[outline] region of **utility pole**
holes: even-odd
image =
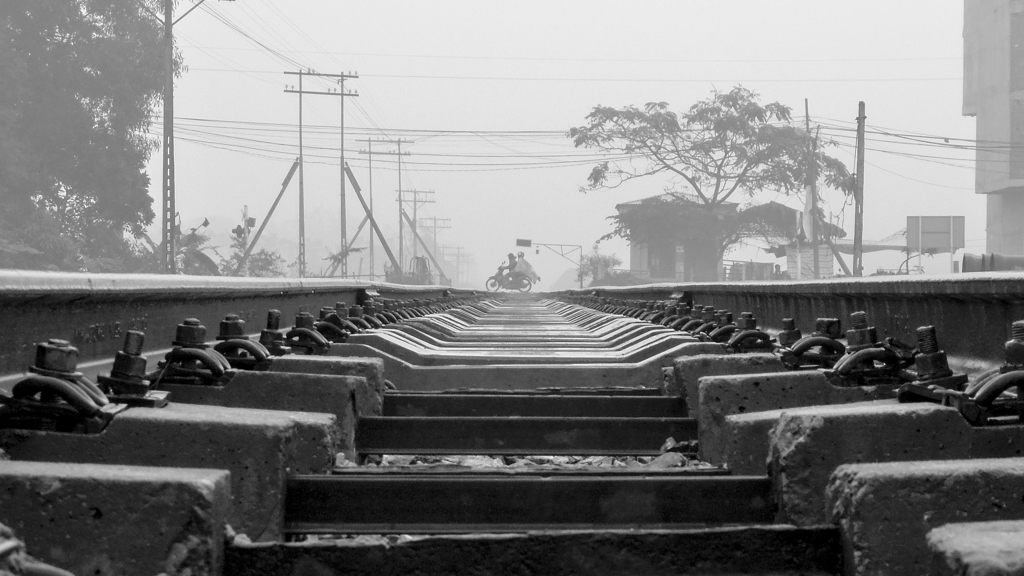
[[[435,200],[421,200],[419,194],[428,195],[434,194],[434,191],[423,191],[411,189],[409,190],[404,190],[400,188],[398,191],[400,204],[405,203],[412,203],[412,216],[411,223],[414,231],[418,232],[418,220],[417,215],[419,206],[428,203],[435,203]],[[413,257],[418,256],[418,245],[413,240]],[[412,194],[412,200],[403,199],[403,195]],[[404,209],[404,205],[400,205],[400,211]]]
[[[177,234],[175,198],[174,129],[174,103],[173,66],[174,50],[173,29],[175,25],[206,1],[199,0],[177,19],[174,18],[174,0],[163,0],[163,18],[143,5],[143,10],[158,21],[162,21],[164,29],[164,73],[163,112],[163,133],[162,137],[163,151],[161,176],[162,186],[161,208],[162,216],[161,234],[163,267],[164,273],[172,274],[176,273],[175,246]]]
[[[811,216],[811,237],[813,254],[812,258],[813,266],[813,279],[820,279],[820,269],[818,245],[817,204],[817,170],[816,147],[816,136],[813,140],[809,140],[810,158],[810,168],[808,176],[808,194],[810,194]],[[805,124],[808,137],[811,138],[810,130],[809,111],[809,104],[807,99],[805,99]]]
[[[854,196],[855,219],[854,230],[853,263],[853,276],[863,276],[863,225],[865,150],[865,124],[866,118],[864,101],[860,101],[858,106],[857,133],[856,178]]]
[[[394,140],[374,140],[377,142],[388,144],[393,144],[397,146],[397,151],[377,152],[373,152],[369,144],[372,141],[368,139],[368,151],[360,150],[359,154],[368,154],[371,168],[370,179],[370,200],[369,205],[371,213],[373,213],[372,190],[372,155],[398,156],[398,173],[399,191],[402,187],[401,183],[402,179],[401,162],[402,156],[412,155],[410,151],[402,152],[401,147],[403,143],[411,143],[407,140],[402,139]],[[401,211],[402,206],[400,201],[399,206],[399,229],[400,233],[399,244],[399,262],[404,266],[404,256],[403,252],[404,236],[404,224]],[[371,254],[371,276],[373,273],[373,245],[371,236],[371,242],[370,246]]]
[[[463,247],[459,246],[453,247],[443,247],[445,251],[451,250],[455,251],[454,255],[455,271],[454,281],[453,285],[458,285],[458,283],[462,281],[462,264],[464,260]]]
[[[345,115],[344,108],[345,96],[358,96],[358,92],[346,92],[344,85],[345,79],[358,79],[358,73],[342,74],[338,77],[339,93],[343,96],[339,99],[340,105],[340,137],[339,141],[340,159],[340,236],[341,240],[340,249],[343,256],[341,263],[341,277],[347,277],[347,228],[346,195],[345,154],[344,144],[345,124]]]
[[[339,91],[330,90],[326,91],[303,90],[303,77],[307,76],[339,79],[343,83],[344,79],[359,77],[354,75],[318,73],[310,70],[305,71],[301,70],[297,72],[285,71],[284,74],[298,76],[298,90],[286,86],[284,93],[294,93],[299,95],[299,192],[299,276],[304,278],[306,270],[304,211],[304,161],[303,138],[303,94],[322,95],[339,97],[343,102],[345,96],[357,96],[355,92],[345,92],[343,88]],[[344,162],[342,159],[342,212],[343,218],[341,224],[342,235],[341,250],[345,250],[344,194],[345,181],[344,168]],[[342,157],[343,155],[343,104],[342,106]],[[345,271],[343,267],[343,277]]]
[[[448,218],[444,218],[431,217],[423,219],[429,222],[431,223],[423,225],[424,227],[432,230],[433,242],[433,250],[436,255],[438,251],[437,234],[438,230],[442,230],[451,229],[450,222],[452,221]]]
[[[372,175],[372,139],[366,139],[368,147],[366,153],[368,157],[369,185],[368,187],[369,201],[369,206],[371,214],[373,210]],[[374,279],[375,272],[374,249],[374,235],[371,230],[369,234],[369,277],[371,281]],[[364,153],[361,149],[359,153]]]
[[[174,151],[174,142],[173,65],[173,0],[164,1],[165,78],[163,116],[162,206],[162,239],[164,250],[164,273],[176,274],[175,246],[176,234],[175,218]]]

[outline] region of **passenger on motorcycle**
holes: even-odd
[[[498,269],[499,274],[502,274],[501,279],[502,284],[506,284],[511,277],[517,265],[517,260],[514,254],[510,253],[508,255],[508,265],[502,264]]]

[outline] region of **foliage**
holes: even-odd
[[[752,198],[764,190],[791,196],[804,188],[806,184],[820,178],[828,186],[852,194],[853,178],[842,162],[822,153],[813,136],[792,125],[792,109],[777,102],[761,105],[757,94],[739,86],[728,92],[713,91],[711,97],[695,104],[681,115],[671,111],[665,102],[649,102],[642,110],[631,105],[621,109],[597,105],[587,117],[587,124],[568,131],[575,145],[625,157],[625,159],[601,162],[590,171],[587,189],[615,188],[632,179],[661,174],[667,176],[666,196],[628,207],[626,212],[614,217],[616,235],[642,243],[653,238],[678,238],[685,246],[697,274],[693,279],[713,279],[717,273],[717,262],[728,248],[741,238],[771,233],[779,226],[765,209],[756,206],[740,209],[736,193]],[[817,173],[811,170],[816,159]]]
[[[266,249],[251,252],[238,276],[261,277],[285,277],[286,260],[276,251],[270,251]],[[236,236],[232,238],[232,253],[227,259],[221,258],[220,273],[226,276],[233,276],[238,268],[246,249],[245,238]]]
[[[5,0],[0,3],[0,194],[4,199],[0,212],[3,240],[21,256],[0,257],[1,265],[27,265],[34,268],[125,270],[137,265],[138,252],[124,233],[138,237],[154,217],[145,164],[159,143],[146,134],[164,88],[164,48],[161,23],[146,11],[161,12],[161,0]],[[176,74],[182,68],[179,55],[173,64]]]
[[[577,281],[585,280],[589,278],[597,280],[599,275],[606,275],[611,273],[615,267],[621,265],[622,261],[617,256],[601,254],[598,247],[599,243],[595,242],[590,253],[586,255],[582,258],[581,264],[577,271]]]

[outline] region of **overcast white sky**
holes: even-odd
[[[479,288],[519,239],[590,246],[607,231],[615,204],[659,193],[667,182],[656,176],[614,190],[580,193],[593,162],[560,133],[579,124],[594,105],[622,106],[664,100],[680,111],[717,89],[741,84],[760,93],[764,101],[782,101],[801,115],[807,97],[813,122],[825,124],[842,145],[830,152],[853,168],[853,132],[833,128],[853,128],[859,99],[867,103],[868,125],[896,132],[975,138],[973,118],[962,118],[962,2],[951,0],[824,2],[820,0],[623,2],[577,1],[456,2],[293,0],[211,1],[179,22],[175,33],[189,70],[176,82],[177,200],[184,229],[210,218],[213,241],[223,255],[244,203],[262,221],[297,150],[298,97],[282,91],[296,79],[282,74],[301,65],[322,72],[358,71],[360,78],[345,83],[361,95],[346,100],[346,155],[365,191],[369,183],[363,138],[407,138],[402,186],[436,192],[420,215],[451,219],[451,229],[439,233],[439,244],[462,247],[477,262],[466,285]],[[984,197],[973,194],[973,151],[936,151],[878,135],[867,141],[865,238],[880,239],[905,226],[906,215],[966,215],[968,251],[984,251]],[[308,96],[304,99],[306,134],[306,223],[309,270],[315,273],[328,264],[321,259],[339,246],[338,97]],[[376,214],[390,240],[398,237],[395,157],[375,158],[373,176]],[[294,261],[297,251],[297,186],[293,182],[260,243]],[[527,255],[549,288],[572,264],[549,252]],[[898,265],[899,256],[865,256],[866,271]],[[602,242],[601,250],[629,261],[625,241]],[[363,216],[350,189],[348,206],[350,235]],[[747,247],[727,257],[773,261],[762,252]],[[368,272],[368,257],[364,253],[350,259],[350,272]],[[159,197],[159,152],[150,163],[154,197]],[[941,255],[925,266],[931,273],[948,271],[949,261]],[[839,193],[826,193],[833,214],[843,210]],[[846,209],[844,228],[852,235],[852,207]],[[214,17],[214,12],[250,36],[254,42]],[[309,81],[304,87],[323,90],[331,84]],[[378,247],[377,272],[386,258]],[[510,132],[473,134],[440,131]],[[192,4],[181,0],[179,15]],[[906,157],[905,153],[943,158]]]

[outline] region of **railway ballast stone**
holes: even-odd
[[[0,430],[0,445],[14,460],[172,467],[225,469],[231,471],[231,492],[234,502],[228,518],[231,527],[255,540],[280,540],[285,480],[287,474],[323,470],[324,462],[333,467],[334,455],[325,447],[311,455],[310,450],[302,445],[301,422],[321,428],[312,435],[322,438],[336,426],[334,416],[329,414],[295,413],[172,403],[161,409],[130,408],[119,414],[99,434],[74,434],[21,430]]]
[[[29,462],[12,461],[0,466],[0,519],[29,544],[31,553],[40,560],[80,575],[220,575],[223,566],[225,521],[231,502],[229,473],[223,470]]]
[[[963,561],[967,557],[973,565],[972,571],[944,571],[950,574],[1000,574],[978,569],[989,564],[977,562],[999,537],[1005,547],[1007,538],[1012,538],[1016,548],[1012,555],[1022,568],[1021,530],[997,532],[982,530],[965,539],[966,531],[949,529],[928,535],[930,531],[952,522],[1024,519],[1024,458],[993,459],[857,464],[840,466],[832,475],[827,491],[828,507],[831,521],[839,524],[842,533],[847,574],[871,575],[894,574],[926,574],[933,563],[933,550],[940,550],[950,559],[966,567]],[[1005,555],[990,557],[996,565],[1007,559]]]
[[[700,377],[739,374],[752,374],[784,371],[785,367],[775,355],[762,353],[748,354],[726,354],[716,353],[676,358],[673,364],[675,378],[673,384],[665,391],[667,396],[684,396],[689,416],[697,418],[700,410],[698,381]]]
[[[817,370],[745,375],[705,376],[698,379],[700,409],[697,416],[700,454],[702,460],[716,464],[727,464],[734,472],[742,474],[763,474],[765,460],[768,453],[768,431],[773,424],[771,420],[733,419],[729,416],[808,406],[835,405],[869,401],[892,396],[891,390],[878,387],[838,387],[831,384],[823,374]],[[742,444],[733,441],[733,435],[742,435]],[[744,430],[735,430],[744,426],[749,427]]]
[[[1024,574],[1024,548],[1021,544],[1024,539],[1024,520],[1006,520],[1000,521],[954,523],[934,528],[928,533],[927,542],[931,555],[930,575],[938,576],[1019,576]]]
[[[833,471],[842,464],[967,459],[970,455],[972,435],[970,427],[956,409],[928,403],[914,404],[900,404],[893,400],[830,406],[819,406],[781,410],[776,413],[777,422],[770,432],[768,466],[780,512],[780,520],[798,525],[814,525],[829,521],[826,503],[826,489]],[[770,417],[773,412],[758,413]]]

